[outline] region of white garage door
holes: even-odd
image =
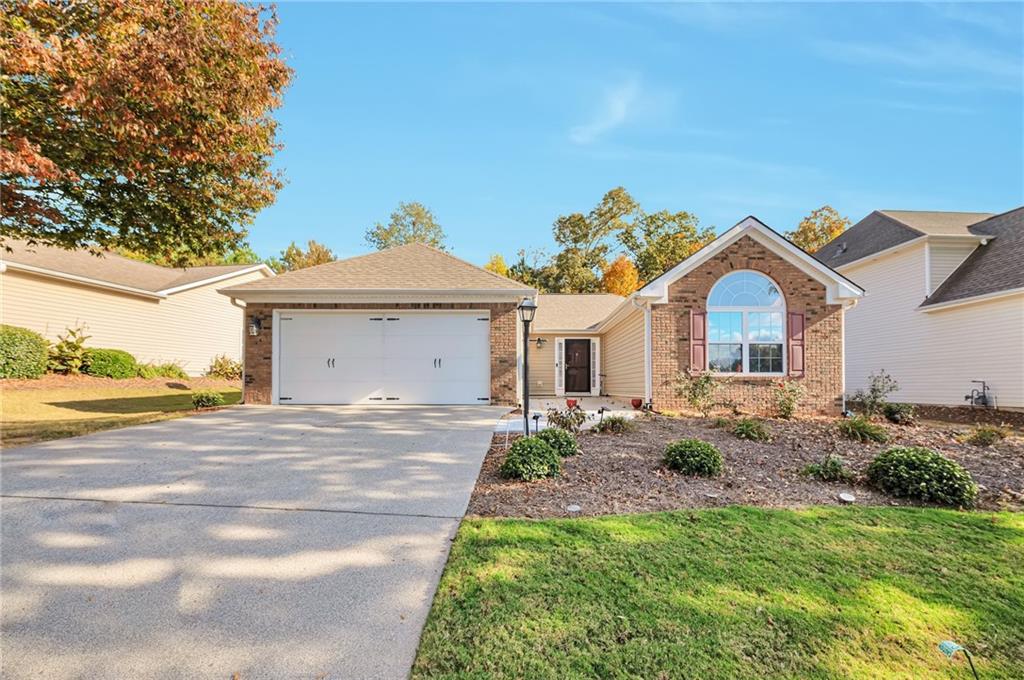
[[[489,318],[487,312],[411,312],[307,313],[282,311],[278,318],[278,401],[284,404],[354,404],[371,403],[426,404],[489,404],[490,382]]]

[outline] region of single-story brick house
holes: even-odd
[[[807,391],[802,407],[806,412],[834,413],[841,409],[843,394],[843,313],[863,295],[863,289],[804,252],[753,217],[748,217],[698,252],[627,298],[610,295],[547,295],[426,246],[412,244],[223,289],[219,292],[246,304],[245,400],[250,403],[308,403],[519,404],[522,396],[522,331],[515,307],[525,298],[535,298],[538,308],[529,341],[531,396],[572,395],[641,399],[662,410],[683,407],[675,388],[679,373],[715,369],[727,382],[723,395],[749,411],[765,409],[773,385],[783,378],[803,381]]]
[[[69,329],[82,328],[88,337],[87,346],[127,350],[143,363],[177,362],[189,375],[202,375],[216,356],[225,355],[237,361],[241,358],[243,340],[240,325],[244,311],[216,291],[227,285],[240,284],[274,276],[265,264],[198,266],[185,269],[159,266],[107,252],[97,255],[84,250],[71,251],[8,238],[0,247],[0,323],[28,328],[54,342]]]

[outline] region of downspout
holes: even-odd
[[[644,318],[644,405],[652,408],[653,396],[652,359],[652,316],[650,304],[646,303],[637,304],[637,299],[634,295],[630,300],[634,308],[643,310]]]
[[[242,384],[242,394],[241,403],[245,404],[245,356],[246,334],[246,318],[245,313],[246,305],[243,303],[239,304],[238,298],[233,297],[229,297],[230,303],[243,311],[243,324],[241,342],[241,358],[243,367]]]

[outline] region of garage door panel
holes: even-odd
[[[482,312],[456,313],[447,312],[398,314],[364,313],[304,313],[293,312],[281,323],[279,337],[279,396],[284,403],[325,404],[366,403],[453,404],[486,402],[490,391],[489,323]]]

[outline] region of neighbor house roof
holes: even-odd
[[[908,242],[927,236],[974,236],[968,227],[990,217],[993,213],[889,210],[879,210],[873,212],[817,251],[815,258],[832,267],[840,267]]]
[[[984,220],[970,226],[970,233],[977,236],[990,237],[985,245],[979,245],[941,285],[922,303],[922,308],[927,308],[971,298],[1018,290],[1024,292],[1024,206]]]
[[[221,290],[222,294],[239,297],[253,293],[340,292],[386,292],[390,291],[423,292],[463,291],[519,293],[525,297],[535,291],[528,286],[473,265],[442,251],[423,244],[414,243],[286,273],[270,279],[255,281]]]
[[[94,254],[86,250],[69,250],[38,244],[31,245],[21,240],[5,240],[0,246],[0,259],[6,267],[50,277],[153,297],[163,297],[176,292],[251,271],[263,270],[269,275],[273,274],[265,264],[202,266],[183,268],[164,267],[128,258],[109,251]]]
[[[625,298],[618,295],[606,293],[596,294],[541,294],[537,296],[537,309],[532,327],[533,331],[539,333],[551,331],[569,330],[586,331],[593,330],[624,302]]]

